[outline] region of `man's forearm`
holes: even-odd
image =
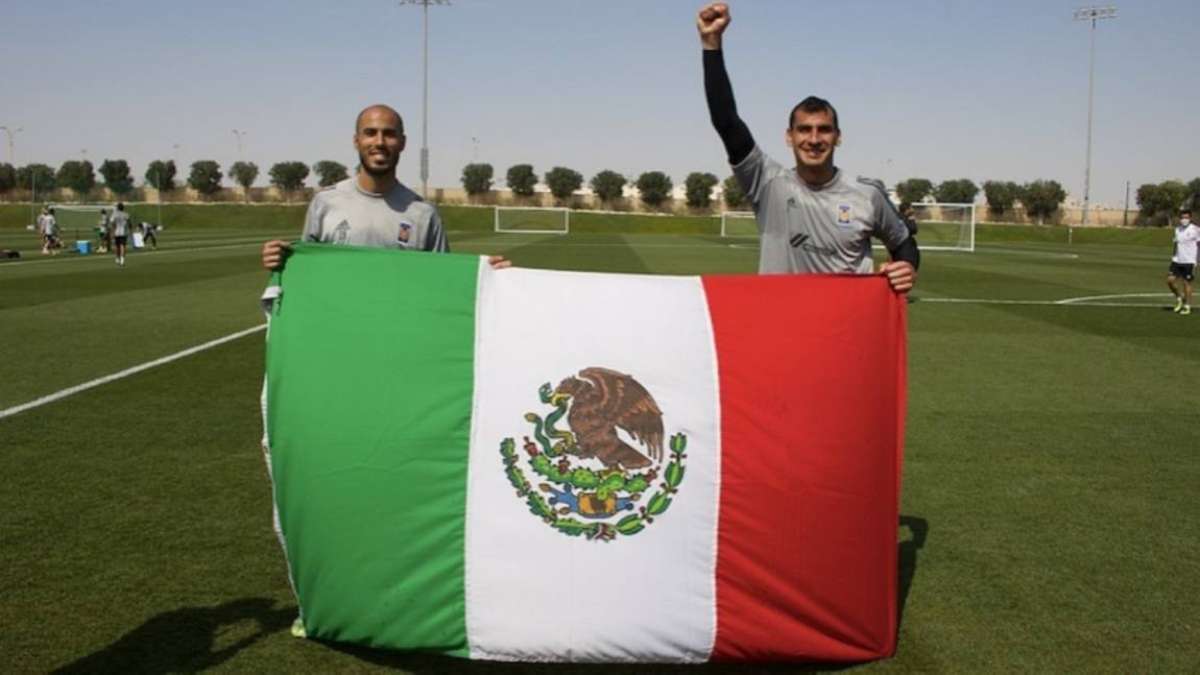
[[[721,49],[719,35],[715,41],[716,47],[709,48],[710,40],[704,40],[703,62],[706,97],[712,123],[724,144],[730,164],[736,165],[748,156],[754,147],[754,140],[748,128],[738,115],[731,85],[725,66]]]
[[[910,236],[898,247],[894,250],[889,251],[891,257],[893,261],[902,261],[910,263],[915,271],[920,268],[920,253],[915,238]]]

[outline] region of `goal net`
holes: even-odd
[[[974,204],[932,203],[913,203],[914,217],[918,225],[917,239],[921,250],[975,251],[976,208]]]
[[[721,217],[721,237],[759,237],[759,232],[754,212],[734,212],[722,212]]]
[[[50,208],[54,209],[54,216],[59,228],[60,236],[66,241],[95,239],[97,235],[97,228],[102,210],[106,211],[110,216],[114,209],[112,205],[90,204],[49,204]]]
[[[565,234],[569,233],[570,213],[568,208],[550,207],[545,208],[537,207],[513,207],[500,206],[495,207],[494,230],[498,233],[559,234]]]

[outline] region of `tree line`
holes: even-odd
[[[589,186],[602,204],[615,206],[622,200],[626,184],[637,188],[641,202],[651,208],[659,208],[669,200],[674,186],[670,177],[663,171],[646,171],[631,181],[618,172],[606,169],[599,172],[590,179]],[[582,174],[570,168],[555,166],[545,173],[541,178],[558,204],[567,204],[574,193],[583,187],[584,179]],[[684,181],[687,205],[693,208],[704,209],[711,207],[711,191],[720,181],[713,173],[693,172]],[[471,196],[484,195],[493,189],[494,167],[486,163],[473,163],[465,166],[462,173],[461,182],[466,193]],[[538,176],[531,164],[517,164],[507,168],[506,183],[515,196],[528,198],[534,195]],[[726,204],[732,206],[740,205],[744,199],[739,197],[741,193],[731,194],[726,190]]]
[[[108,190],[121,197],[134,191],[132,169],[125,159],[105,159],[97,169],[87,160],[68,160],[56,169],[38,162],[17,168],[0,162],[0,195],[21,188],[48,192],[62,186],[84,196],[98,186],[97,172]],[[1022,184],[1009,181],[984,181],[982,189],[990,215],[998,220],[1011,212],[1019,202],[1028,216],[1042,223],[1053,218],[1067,195],[1058,181],[1041,179]],[[1156,184],[1143,184],[1137,189],[1136,198],[1139,209],[1136,225],[1161,225],[1171,222],[1179,208],[1200,208],[1200,177],[1191,181],[1169,180]],[[621,201],[627,184],[637,188],[641,202],[654,210],[669,202],[674,183],[664,171],[646,171],[632,180],[615,171],[605,169],[594,175],[587,183],[601,203],[615,206]],[[981,188],[965,177],[935,183],[925,178],[908,178],[896,184],[895,191],[901,202],[918,203],[930,197],[941,203],[974,203]],[[319,187],[327,187],[349,177],[348,167],[336,161],[322,160],[310,166],[300,161],[277,162],[268,171],[270,184],[287,193],[300,190],[311,173],[317,176]],[[712,188],[722,182],[724,207],[733,210],[748,208],[746,197],[733,175],[721,181],[711,172],[692,172],[684,179],[686,206],[699,210],[712,208]],[[217,193],[226,177],[217,161],[201,159],[192,163],[185,184],[205,197]],[[555,166],[541,176],[557,203],[565,204],[584,186],[584,176],[571,168]],[[494,169],[490,163],[474,163],[464,166],[461,181],[467,195],[479,196],[493,189]],[[173,160],[154,160],[148,165],[144,174],[145,184],[163,192],[178,189],[177,168]],[[531,164],[516,164],[506,170],[506,183],[517,197],[532,197],[539,177]],[[259,175],[259,167],[252,162],[238,161],[228,167],[228,179],[248,190]]]
[[[79,195],[87,195],[98,186],[97,172],[103,181],[102,185],[119,197],[130,194],[135,186],[131,168],[127,161],[105,159],[97,170],[89,160],[68,160],[56,169],[45,164],[35,163],[18,168],[6,163],[0,163],[0,195],[19,189],[49,191],[59,188],[67,188]],[[348,178],[348,167],[333,160],[322,160],[310,166],[300,161],[279,162],[271,166],[268,173],[270,184],[285,192],[293,192],[302,188],[310,173],[317,174],[319,187],[326,187]],[[191,163],[186,185],[203,195],[209,196],[219,191],[226,176],[217,161],[199,160]],[[176,163],[172,160],[154,160],[148,165],[144,175],[145,184],[161,191],[171,191],[178,188]],[[238,161],[229,166],[228,178],[248,191],[259,175],[259,168],[254,162]]]
[[[1055,180],[1040,179],[1023,184],[1007,181],[985,181],[982,186],[989,214],[997,220],[1011,213],[1018,202],[1023,206],[1026,214],[1041,223],[1053,218],[1066,197],[1066,190]],[[1172,222],[1179,209],[1200,207],[1200,177],[1187,183],[1177,180],[1170,180],[1157,184],[1144,184],[1137,189],[1136,199],[1139,210],[1135,225],[1164,225]],[[936,185],[924,178],[911,178],[896,184],[897,195],[902,201],[917,203],[932,195],[936,202],[973,203],[980,189],[969,179],[949,180]]]

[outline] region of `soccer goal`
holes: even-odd
[[[913,203],[914,217],[918,224],[918,231],[916,238],[922,250],[964,251],[971,252],[975,250],[976,204],[936,203]]]
[[[48,206],[54,210],[55,219],[61,234],[64,239],[68,237],[78,240],[92,239],[96,234],[96,229],[99,222],[101,209],[111,214],[115,208],[111,205],[91,204],[49,204]]]
[[[558,207],[526,207],[496,206],[494,213],[494,230],[498,233],[559,234],[569,234],[570,209]]]
[[[733,211],[721,213],[721,237],[757,237],[759,232],[755,214],[751,212],[742,212]]]

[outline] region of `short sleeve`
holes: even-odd
[[[322,236],[321,217],[322,209],[320,205],[320,196],[319,194],[310,201],[306,214],[305,221],[301,237],[302,241],[320,242]]]
[[[438,212],[434,209],[431,215],[424,250],[434,252],[448,253],[450,251],[447,238]]]
[[[747,197],[757,209],[766,192],[767,186],[771,180],[783,173],[783,167],[764,153],[759,146],[755,145],[754,149],[739,163],[732,167],[734,174]]]

